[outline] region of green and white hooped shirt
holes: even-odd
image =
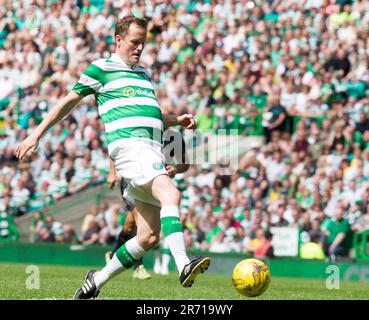
[[[109,153],[111,155],[115,149],[128,139],[143,139],[151,142],[161,148],[162,143],[163,125],[162,115],[149,74],[146,69],[140,66],[128,66],[117,54],[113,54],[109,59],[100,59],[93,62],[89,66],[82,74],[77,84],[73,87],[73,91],[85,96],[90,94],[94,94],[98,107],[98,112],[104,123]]]

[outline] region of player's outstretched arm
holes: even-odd
[[[163,115],[164,128],[167,128],[173,126],[179,125],[184,128],[195,130],[197,126],[194,118],[192,114],[184,114],[179,116],[173,115]]]
[[[15,152],[16,157],[17,157],[21,160],[25,155],[29,155],[33,153],[36,149],[41,138],[46,132],[48,129],[57,123],[62,119],[76,106],[78,102],[82,100],[83,96],[73,91],[66,96],[50,111],[39,125],[18,147]]]

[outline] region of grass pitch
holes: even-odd
[[[177,275],[173,272],[167,276],[163,276],[152,274],[152,278],[148,280],[136,280],[132,278],[132,271],[126,271],[113,279],[103,288],[98,299],[159,299],[167,300],[171,299],[188,300],[267,300],[303,300],[360,299],[369,299],[369,283],[340,281],[340,289],[330,290],[326,289],[324,280],[316,280],[289,278],[272,277],[271,285],[263,295],[255,298],[248,298],[241,295],[234,289],[231,280],[231,275],[218,275],[210,273],[206,273],[199,276],[192,288],[182,288],[179,283]],[[6,264],[0,263],[0,300],[33,299],[71,299],[75,290],[81,286],[86,272],[91,268],[85,267],[54,266],[46,265],[39,265],[39,289],[27,289],[27,285],[38,285],[29,276],[35,276],[34,271],[30,272],[25,264]]]

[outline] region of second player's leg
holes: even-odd
[[[136,236],[137,229],[135,220],[136,220],[137,213],[134,207],[132,211],[128,211],[123,227],[114,244],[113,250],[108,253],[109,257],[106,261],[110,261],[117,250],[124,244],[131,239]],[[151,278],[151,276],[143,266],[143,258],[141,257],[135,264],[133,267],[134,271],[133,278],[142,279],[142,280]]]
[[[115,242],[113,249],[110,253],[110,260],[114,254],[122,245],[135,236],[136,228],[134,213],[133,211],[128,211],[127,214],[124,224],[123,228]]]

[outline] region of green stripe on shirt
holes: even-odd
[[[156,129],[151,127],[144,127],[138,126],[140,127],[133,127],[120,129],[107,133],[106,132],[106,136],[108,144],[113,142],[116,140],[130,138],[142,138],[156,141],[160,143],[162,142],[162,132],[160,129]]]
[[[96,93],[94,92],[96,91],[92,88],[88,86],[84,85],[80,83],[78,83],[73,87],[73,91],[74,91],[80,94],[85,97],[85,96]]]
[[[159,108],[153,106],[137,105],[132,106],[118,106],[106,113],[101,115],[101,117],[104,123],[108,123],[114,121],[127,117],[149,117],[157,119],[162,120],[162,116],[161,111]]]

